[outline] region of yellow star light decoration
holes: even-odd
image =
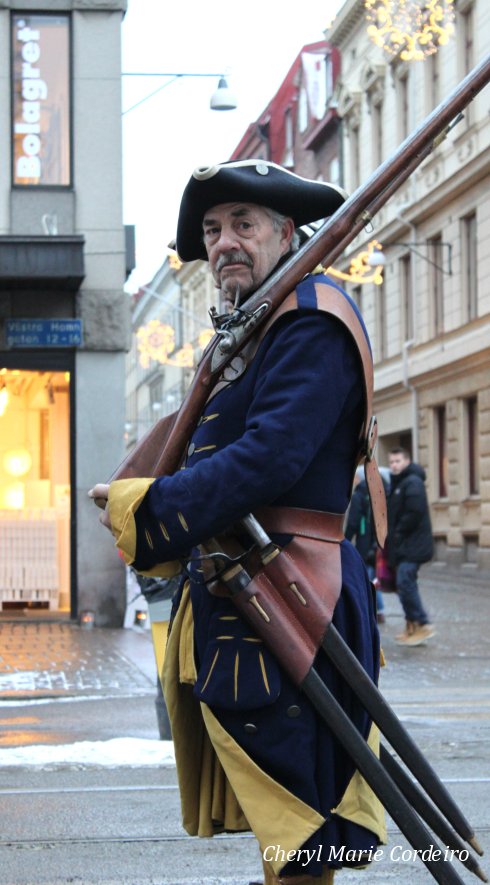
[[[436,52],[440,46],[445,45],[454,31],[454,0],[427,0],[421,3],[414,0],[364,0],[367,19],[370,23],[367,29],[368,36],[379,46],[393,56],[399,56],[402,61],[412,61],[423,60],[428,56]]]

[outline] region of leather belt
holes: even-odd
[[[254,514],[267,533],[287,534],[339,543],[344,539],[344,525],[345,515],[320,511],[289,507],[271,506],[257,509]]]

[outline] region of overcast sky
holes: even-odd
[[[234,111],[218,112],[209,110],[209,99],[217,84],[216,78],[184,78],[174,81],[169,78],[123,77],[124,223],[136,225],[137,266],[126,286],[129,292],[150,281],[165,258],[167,244],[175,235],[176,220],[182,191],[195,166],[226,160],[240,140],[248,125],[256,119],[274,95],[303,45],[324,39],[323,31],[342,4],[341,0],[308,0],[278,3],[265,0],[253,0],[232,6],[228,0],[184,0],[171,4],[156,0],[128,0],[128,10],[122,28],[123,72],[226,73],[240,106]],[[132,106],[165,83],[169,83],[158,94],[129,111]]]

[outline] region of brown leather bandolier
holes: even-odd
[[[244,565],[251,580],[240,588],[240,592],[232,594],[234,603],[280,661],[295,683],[301,684],[311,667],[332,617],[341,589],[342,581],[340,551],[345,515],[285,507],[271,507],[260,508],[253,514],[267,533],[293,535],[283,550],[278,548],[266,562],[252,555],[246,558]],[[347,298],[335,288],[319,281],[315,286],[318,309],[336,317],[347,328],[355,343],[362,363],[365,408],[356,466],[364,463],[377,540],[380,545],[384,544],[386,533],[386,505],[383,484],[373,455],[377,436],[377,424],[371,413],[373,390],[373,370],[370,350],[361,322]],[[242,355],[246,364],[250,362],[267,330],[283,315],[298,308],[296,292],[292,292]],[[205,574],[210,592],[219,595],[230,595],[224,581],[235,576],[241,566],[233,566],[224,570],[223,579],[214,581],[209,573]],[[233,558],[244,552],[236,538],[236,532],[232,531],[216,539],[221,550]],[[216,547],[212,543],[202,545],[205,552],[216,551]]]

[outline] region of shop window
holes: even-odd
[[[34,371],[0,368],[0,389],[4,391],[3,408],[0,418],[0,609],[45,608],[68,611],[70,607],[70,375],[60,371]]]
[[[69,186],[71,182],[71,169],[70,118],[71,110],[70,81],[70,16],[61,14],[24,14],[14,13],[12,17],[12,168],[13,184],[17,186]]]

